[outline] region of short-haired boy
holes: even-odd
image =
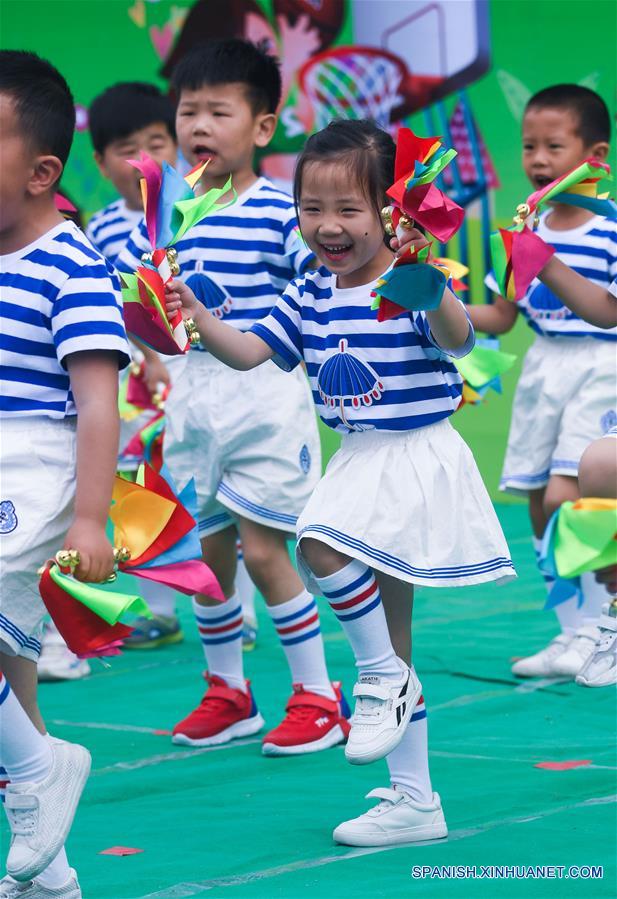
[[[537,336],[526,357],[515,397],[501,489],[528,497],[536,554],[551,513],[565,501],[579,498],[577,475],[581,455],[590,442],[602,436],[617,419],[615,411],[615,347],[617,328],[605,329],[611,318],[602,311],[606,305],[600,294],[600,314],[596,324],[579,317],[571,307],[581,310],[584,300],[566,307],[548,285],[559,283],[559,264],[553,264],[531,285],[523,299],[515,305],[498,296],[492,305],[467,307],[475,329],[497,334],[511,330],[520,311]],[[529,99],[523,121],[523,168],[536,191],[591,157],[604,161],[609,153],[610,117],[604,101],[594,92],[578,85],[560,84],[541,91]],[[541,217],[537,234],[556,249],[555,258],[605,292],[617,274],[617,223],[575,206],[556,203]],[[576,676],[593,650],[598,632],[593,622],[598,618],[605,595],[591,574],[582,576],[583,604],[576,595],[555,607],[562,631],[542,651],[514,663],[513,673],[520,676]],[[496,288],[491,275],[486,282]]]
[[[61,547],[78,549],[81,559],[75,576],[86,581],[104,581],[113,570],[113,553],[105,532],[116,461],[119,424],[117,408],[118,367],[128,363],[128,347],[123,324],[118,277],[73,222],[65,221],[54,205],[54,189],[70,151],[75,122],[74,103],[68,84],[53,66],[33,54],[20,51],[0,51],[0,152],[3,167],[0,188],[0,429],[0,480],[3,490],[0,521],[0,765],[7,772],[6,809],[12,833],[5,876],[0,887],[3,896],[76,899],[82,895],[63,848],[90,766],[90,754],[82,747],[49,737],[37,706],[36,662],[40,649],[40,625],[46,611],[38,591],[38,568]]]
[[[196,596],[194,609],[208,667],[208,689],[200,705],[174,728],[173,742],[203,746],[257,733],[264,724],[244,675],[242,659],[242,613],[234,587],[236,525],[240,533],[247,569],[266,602],[286,655],[294,687],[283,723],[264,737],[263,752],[276,756],[321,750],[345,740],[349,729],[339,688],[331,684],[326,667],[316,602],[303,586],[289,558],[286,541],[320,474],[320,445],[308,382],[301,371],[289,379],[273,363],[251,372],[231,371],[199,346],[189,352],[188,363],[168,402],[165,459],[179,483],[195,475],[204,559],[213,567],[227,599],[223,607],[207,596]],[[267,146],[275,129],[281,82],[277,61],[252,44],[238,39],[208,43],[187,53],[174,72],[173,85],[177,98],[176,130],[181,151],[191,166],[208,157],[204,188],[222,187],[231,174],[237,200],[193,228],[176,246],[182,276],[209,309],[243,332],[268,313],[287,284],[310,264],[311,255],[299,237],[292,199],[253,171],[254,151]],[[134,232],[119,260],[120,268],[135,268],[148,245],[144,224]]]
[[[113,264],[126,243],[133,228],[140,223],[143,214],[140,175],[136,169],[127,164],[127,160],[138,158],[141,151],[146,152],[159,163],[164,161],[174,166],[176,162],[175,112],[173,102],[154,85],[142,82],[122,82],[111,86],[93,100],[89,110],[89,126],[95,160],[102,175],[111,181],[120,197],[93,215],[88,224],[86,234],[93,244]]]

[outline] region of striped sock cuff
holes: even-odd
[[[10,685],[1,672],[0,673],[0,705],[2,705],[7,698],[9,694],[10,690]]]
[[[321,578],[317,580],[325,596],[339,621],[348,621],[362,617],[377,607],[381,603],[379,589],[373,571],[365,565],[354,560],[353,562],[333,575],[326,578]]]
[[[231,642],[242,637],[243,616],[242,609],[236,595],[222,604],[212,607],[201,606],[194,598],[193,608],[202,644],[206,646]]]
[[[412,715],[410,719],[410,723],[426,718],[427,714],[423,695],[421,695],[419,699]]]
[[[283,646],[290,646],[304,642],[320,634],[320,628],[318,608],[315,599],[307,590],[292,600],[278,606],[267,606],[269,612]]]

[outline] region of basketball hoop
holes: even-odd
[[[302,67],[299,73],[300,86],[312,105],[315,117],[314,128],[319,131],[335,118],[356,119],[372,119],[385,130],[389,127],[392,110],[401,103],[399,88],[406,75],[406,66],[400,58],[382,49],[360,46],[345,46],[325,51],[315,56]]]

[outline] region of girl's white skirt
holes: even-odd
[[[312,537],[355,559],[359,559],[372,568],[413,584],[438,587],[463,586],[491,581],[504,582],[516,576],[504,535],[470,450],[448,420],[424,428],[399,433],[382,431],[354,432],[346,436],[299,518],[297,525],[297,553],[299,570],[308,589],[317,594],[319,590],[301,553],[302,537]]]

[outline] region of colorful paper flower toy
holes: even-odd
[[[142,173],[141,183],[147,233],[153,251],[142,256],[142,264],[133,275],[122,273],[125,324],[128,331],[152,348],[167,355],[178,355],[186,352],[191,342],[198,342],[199,336],[191,320],[184,320],[179,309],[170,322],[165,309],[165,284],[179,273],[177,254],[172,244],[179,240],[188,230],[211,213],[226,207],[236,199],[230,180],[221,188],[214,188],[196,197],[194,191],[210,160],[198,164],[184,178],[171,166],[164,161],[161,168],[151,157],[142,152],[139,160],[127,160]],[[230,190],[233,198],[227,203],[217,203]]]
[[[543,538],[540,555],[540,567],[543,572],[554,579],[555,583],[547,599],[545,608],[552,608],[577,594],[579,607],[583,601],[579,578],[582,573],[617,565],[617,500],[601,498],[582,498],[574,502],[564,502],[550,519]]]
[[[463,222],[464,211],[432,183],[457,154],[456,150],[444,148],[439,137],[420,138],[407,128],[402,128],[398,131],[395,164],[395,183],[388,189],[387,194],[401,211],[410,217],[438,240],[446,243],[458,230]]]
[[[386,193],[397,205],[385,207],[381,212],[386,233],[402,239],[406,231],[416,222],[441,241],[448,241],[461,225],[464,214],[463,210],[432,183],[456,155],[456,150],[447,150],[436,137],[418,138],[410,129],[402,128],[398,133],[395,163],[395,182]],[[396,260],[393,266],[380,280],[372,295],[375,300],[372,308],[378,310],[377,321],[386,321],[405,312],[438,308],[450,272],[430,256],[430,245],[419,250],[410,245]]]
[[[136,482],[132,483],[117,477],[115,481],[110,516],[114,529],[113,541],[117,566],[119,571],[163,584],[188,595],[204,593],[224,601],[223,594],[213,573],[201,560],[201,550],[196,521],[187,508],[196,509],[196,494],[192,480],[177,496],[171,482],[146,464],[139,468]],[[124,621],[131,616],[152,616],[141,596],[113,592],[106,586],[86,584],[77,580],[72,573],[79,563],[79,554],[74,550],[63,550],[42,569],[39,588],[43,601],[69,648],[80,657],[118,655],[122,642],[133,630]]]
[[[455,358],[451,360],[456,366],[464,381],[462,398],[463,402],[459,408],[466,404],[478,405],[482,402],[486,394],[491,390],[501,394],[501,375],[511,369],[516,359],[516,355],[499,350],[499,342],[495,339],[478,339],[472,351],[467,355],[461,358]]]
[[[536,228],[539,212],[550,201],[575,205],[612,220],[617,220],[617,205],[607,194],[598,194],[598,184],[604,178],[611,178],[609,165],[590,157],[569,172],[529,196],[525,203],[519,204],[513,225],[507,229],[499,229],[490,236],[493,269],[501,296],[516,302],[524,296],[531,283],[554,254],[554,248],[546,244],[527,224],[531,218]]]
[[[119,457],[119,466],[121,470],[123,461],[133,466],[135,460],[146,463],[157,472],[161,470],[163,463],[162,452],[165,427],[165,415],[163,409],[157,413],[138,430],[121,450]]]

